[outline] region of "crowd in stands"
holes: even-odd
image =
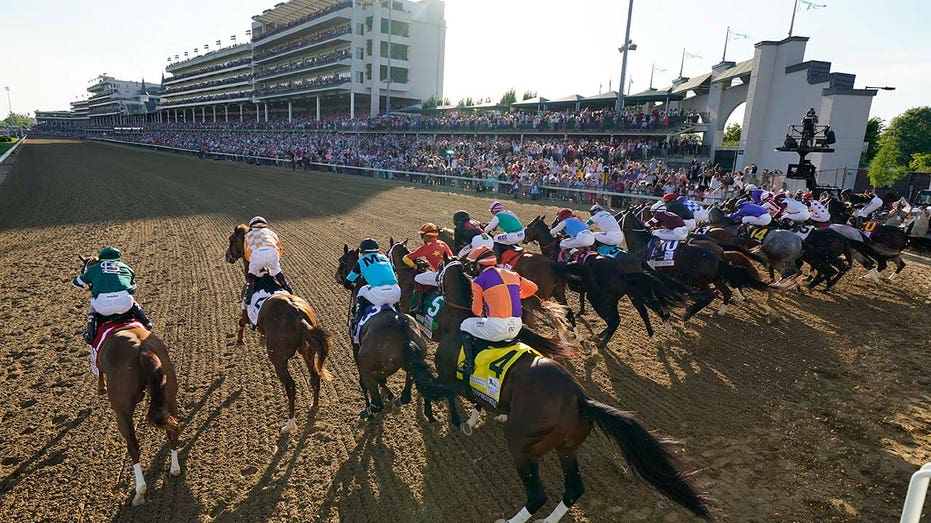
[[[352,5],[352,1],[344,1],[332,5],[326,8],[306,15],[288,23],[265,29],[263,32],[255,36],[253,41],[257,41],[281,32],[306,22],[326,15]]]
[[[289,81],[256,89],[254,94],[258,96],[283,92],[298,91],[320,88],[332,85],[338,85],[349,81],[350,77],[348,72],[335,73],[337,74],[319,76]]]
[[[278,45],[270,47],[259,52],[255,52],[254,60],[259,60],[300,48],[337,37],[351,32],[351,28],[348,24],[335,27],[309,35]]]
[[[252,80],[252,73],[247,73],[221,79],[195,83],[182,86],[169,86],[162,90],[161,95],[185,91],[212,87],[235,83]]]
[[[246,57],[241,59],[230,61],[201,68],[185,73],[173,75],[165,80],[166,83],[186,78],[197,75],[242,65],[251,63],[251,57]]]
[[[243,90],[241,91],[231,92],[209,95],[199,96],[181,99],[165,100],[160,103],[162,107],[184,104],[217,102],[225,100],[230,100],[246,98],[250,98],[252,95],[252,90]]]
[[[258,69],[255,74],[257,79],[259,79],[285,72],[311,67],[322,65],[352,57],[349,49],[341,50],[301,59],[287,63],[281,63],[271,67],[266,67]]]

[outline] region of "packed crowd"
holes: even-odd
[[[214,65],[196,69],[186,73],[176,74],[166,79],[166,83],[186,78],[193,76],[215,71],[247,64],[251,63],[251,57],[247,57],[240,59],[226,62]]]
[[[333,74],[311,77],[288,81],[256,89],[254,93],[258,96],[269,94],[293,91],[305,90],[341,84],[350,81],[349,73],[343,72]]]
[[[305,47],[352,32],[349,24],[338,26],[297,39],[289,41],[283,44],[270,47],[260,52],[256,52],[254,59],[259,60],[300,48]]]
[[[350,58],[351,54],[349,48],[337,51],[322,54],[311,57],[307,57],[286,63],[277,64],[272,67],[266,67],[257,69],[255,75],[257,79],[259,79],[290,71],[322,65]]]
[[[247,73],[221,79],[195,83],[182,86],[176,86],[174,85],[166,87],[160,94],[167,94],[184,91],[207,88],[247,81],[250,81],[252,77],[252,73]]]
[[[279,33],[313,19],[321,17],[352,5],[351,0],[334,4],[326,8],[306,15],[291,22],[266,29],[260,34],[255,37],[253,41],[258,41],[265,38]]]
[[[229,92],[211,95],[207,95],[183,98],[184,99],[175,99],[168,101],[163,101],[160,106],[170,106],[182,104],[201,103],[216,102],[224,100],[230,100],[248,98],[252,96],[253,92],[252,90],[240,90],[242,91]]]

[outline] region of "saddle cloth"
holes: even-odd
[[[879,226],[883,224],[878,221],[865,221],[860,225],[860,229],[865,237],[870,237],[871,233]]]
[[[501,387],[511,366],[522,356],[529,353],[537,357],[542,357],[541,353],[531,347],[520,342],[510,342],[506,345],[496,345],[482,350],[475,356],[474,367],[474,372],[470,377],[470,387],[475,394],[487,402],[493,407],[497,407],[500,395]],[[458,360],[458,367],[465,362],[465,353],[461,348]],[[463,379],[463,374],[457,371],[457,379]]]
[[[146,328],[139,322],[134,320],[132,321],[107,322],[99,326],[90,351],[90,361],[91,369],[95,377],[99,377],[99,369],[97,365],[97,360],[100,349],[109,338],[114,334],[119,331],[131,328]]]
[[[499,256],[500,264],[505,267],[512,268],[518,263],[526,251],[521,248],[515,248],[512,246],[502,246],[500,255]]]
[[[607,257],[614,258],[622,251],[619,247],[610,245],[599,245],[596,250],[599,255]]]
[[[763,241],[769,233],[771,229],[766,227],[751,226],[747,233],[747,237],[759,241]]]
[[[360,320],[353,330],[352,335],[353,342],[357,344],[360,343],[360,336],[362,329],[366,323],[382,311],[388,310],[395,311],[391,305],[386,304],[379,306],[373,306],[371,305],[367,306]]]
[[[651,241],[648,251],[647,262],[652,267],[670,267],[674,265],[674,258],[675,252],[681,242],[677,241],[662,241],[657,239]]]
[[[415,314],[417,320],[431,335],[437,329],[437,318],[445,305],[445,299],[440,293],[429,293],[424,296],[420,309]]]
[[[244,300],[241,304],[241,308],[246,312],[251,325],[255,326],[257,323],[258,316],[262,306],[268,298],[278,294],[285,294],[288,292],[284,290],[279,290],[272,293],[262,290],[256,290],[253,294],[250,303],[246,304]]]

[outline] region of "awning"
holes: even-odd
[[[713,83],[721,82],[738,77],[746,81],[749,77],[752,71],[753,59],[737,63],[734,67],[730,68],[713,80]]]
[[[655,89],[650,89],[637,93],[624,96],[625,104],[634,104],[654,102],[660,102],[680,100],[684,98],[684,93],[676,93]]]
[[[547,104],[549,100],[545,98],[537,96],[537,97],[532,98],[511,104],[511,107],[520,108],[530,108],[534,109],[539,106]]]
[[[673,88],[672,93],[677,93],[685,96],[688,91],[693,91],[699,94],[703,94],[707,92],[710,85],[711,72],[709,72],[694,78],[693,78],[678,86]]]
[[[291,0],[277,4],[274,8],[265,10],[262,14],[254,16],[253,20],[268,24],[272,24],[279,26],[289,23],[311,13],[323,10],[343,0]]]
[[[576,94],[548,101],[547,104],[549,106],[558,106],[575,105],[585,100],[585,97],[577,94]]]

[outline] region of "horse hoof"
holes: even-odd
[[[144,493],[137,493],[134,497],[132,501],[132,505],[133,507],[137,507],[143,505],[145,502]]]
[[[494,420],[500,423],[506,423],[508,419],[508,415],[504,414],[500,414],[502,415],[498,415],[493,418]]]
[[[170,475],[174,477],[176,477],[180,476],[181,472],[181,470],[180,466],[176,467],[172,466],[170,470]]]
[[[470,426],[466,423],[462,423],[459,428],[462,433],[467,436],[471,436],[473,434],[473,430],[471,426]]]
[[[290,434],[296,427],[296,422],[294,418],[290,418],[286,423],[281,429],[281,434],[286,435]]]

